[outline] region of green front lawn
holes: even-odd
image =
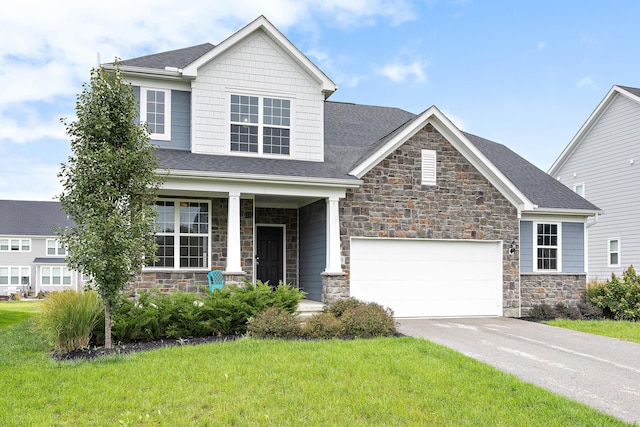
[[[40,336],[32,334],[28,319],[0,328],[0,426],[127,425],[179,426],[202,425],[276,426],[287,425],[399,425],[408,425],[597,426],[626,425],[614,418],[536,387],[453,351],[423,340],[405,338],[341,341],[267,341],[244,339],[232,342],[168,348],[125,356],[113,356],[89,362],[57,362],[48,358],[46,344]]]
[[[561,327],[578,331],[610,337],[632,342],[640,343],[640,322],[604,320],[579,320],[558,319],[546,322],[545,323],[554,326]]]

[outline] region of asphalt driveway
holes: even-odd
[[[556,393],[586,404],[628,422],[640,423],[640,345],[623,341],[510,318],[493,317],[488,318],[414,319],[400,319],[399,331],[408,336],[423,338],[448,347],[514,375],[523,380],[538,385]]]

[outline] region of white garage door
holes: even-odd
[[[350,288],[351,296],[362,300],[375,302],[393,309],[396,317],[449,316],[467,316],[502,315],[502,243],[496,241],[394,239],[352,238],[351,243],[351,261]]]

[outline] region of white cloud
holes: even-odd
[[[587,76],[578,81],[575,85],[579,88],[586,87],[592,88],[596,88],[596,86],[591,77]]]
[[[0,193],[3,199],[16,200],[38,200],[49,201],[62,192],[62,187],[57,176],[60,168],[56,165],[50,165],[37,162],[30,158],[8,158],[3,156],[0,160],[0,168],[3,172],[0,176]]]
[[[426,63],[421,60],[415,60],[410,63],[401,62],[401,61],[393,63],[387,64],[377,70],[377,73],[384,76],[397,83],[405,81],[409,77],[413,76],[414,80],[419,83],[425,82],[427,78],[425,73]]]

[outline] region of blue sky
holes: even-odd
[[[434,104],[464,130],[504,144],[545,171],[550,166],[613,84],[640,87],[640,26],[636,23],[640,12],[640,1],[546,0],[530,1],[448,0],[280,0],[188,1],[188,9],[173,0],[89,2],[78,0],[44,3],[27,0],[15,3],[0,16],[0,199],[52,200],[61,190],[56,173],[69,154],[69,142],[59,118],[73,119],[76,97],[97,61],[98,51],[104,62],[209,42],[217,44],[262,13],[340,86],[330,100],[397,107],[418,113]]]

